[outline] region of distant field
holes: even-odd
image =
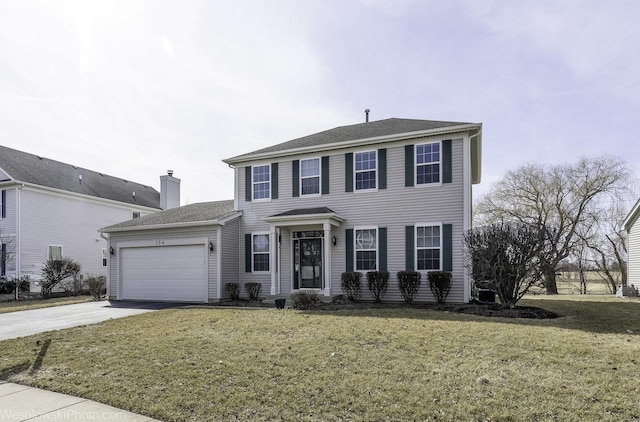
[[[580,287],[579,274],[576,272],[563,272],[557,279],[558,293],[562,295],[580,294]],[[588,272],[586,276],[587,280],[587,294],[592,295],[603,295],[612,294],[607,284],[602,275],[596,272]],[[531,293],[544,293],[544,289],[540,288],[533,288]],[[620,274],[616,273],[618,280]]]

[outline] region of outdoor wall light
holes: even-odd
[[[115,251],[113,247],[110,247],[109,249],[110,255],[113,255],[111,256],[115,255]]]
[[[332,239],[333,246],[335,247],[337,244],[337,239],[335,235],[334,235]]]
[[[209,251],[212,252],[214,251],[215,247],[212,241],[210,241],[208,245],[209,247]]]

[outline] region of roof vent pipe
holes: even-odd
[[[169,176],[173,176],[173,170],[167,170],[167,175]]]
[[[365,122],[369,122],[369,115],[370,109],[365,109],[365,114],[366,118]]]

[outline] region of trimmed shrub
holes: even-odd
[[[259,298],[261,291],[262,286],[260,283],[252,282],[248,282],[250,283],[245,283],[245,288],[247,292],[249,295],[249,300],[252,301],[257,301]]]
[[[316,306],[321,303],[321,302],[316,293],[308,292],[302,292],[296,293],[291,295],[292,305],[293,309],[305,310],[310,309]]]
[[[450,292],[452,281],[452,273],[447,271],[433,271],[428,273],[429,286],[433,294],[436,298],[437,303],[441,304],[445,303],[446,298]]]
[[[388,271],[372,271],[367,273],[367,280],[368,288],[374,298],[375,302],[381,302],[381,298],[386,292],[390,275]]]
[[[232,301],[238,301],[240,297],[240,288],[239,283],[226,283],[225,286],[225,290],[227,294]]]
[[[83,280],[94,300],[99,300],[104,292],[106,293],[105,289],[106,285],[106,276],[96,276],[89,275]]]
[[[421,282],[421,273],[414,271],[401,271],[397,273],[398,283],[402,296],[405,302],[409,304],[413,303],[415,297],[419,289]]]
[[[341,275],[341,287],[344,294],[350,301],[354,302],[358,300],[360,296],[361,292],[361,288],[360,281],[362,274],[359,272],[343,272]]]
[[[11,294],[15,293],[16,282],[18,283],[20,292],[28,292],[30,289],[30,281],[29,276],[24,276],[17,280],[13,278],[2,276],[0,279],[0,294]]]

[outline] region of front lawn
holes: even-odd
[[[541,307],[563,315],[560,319],[534,320],[492,318],[430,310],[408,309],[371,309],[306,312],[270,309],[230,309],[215,307],[170,309],[87,326],[0,342],[0,378],[81,396],[163,420],[474,420],[636,420],[640,418],[640,302],[631,300],[588,296],[526,299],[520,304]]]
[[[62,297],[46,299],[24,299],[17,301],[13,300],[0,302],[0,314],[4,313],[35,309],[86,302],[93,300],[91,296],[83,295],[85,296],[80,296]]]

